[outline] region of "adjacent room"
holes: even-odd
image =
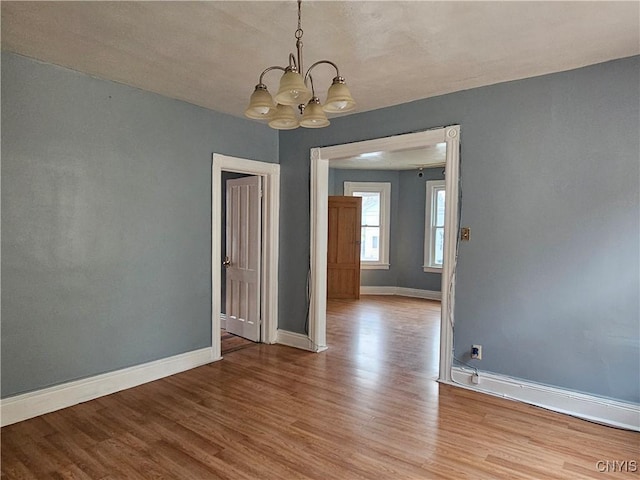
[[[131,2],[1,2],[1,470],[3,479],[225,478],[230,479],[534,479],[623,478],[640,472],[640,6],[636,2],[278,1]]]

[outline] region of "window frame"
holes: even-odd
[[[366,261],[361,259],[360,268],[365,270],[368,269],[386,270],[390,269],[389,256],[390,219],[391,209],[391,182],[360,182],[344,181],[344,196],[354,196],[353,192],[380,193],[380,222],[379,249],[380,255],[378,261]]]
[[[443,265],[438,265],[434,263],[434,247],[435,249],[434,232],[435,228],[439,228],[434,224],[437,217],[436,210],[436,196],[438,191],[444,190],[446,197],[445,179],[440,180],[426,180],[425,227],[424,248],[424,256],[423,271],[430,273],[442,273],[443,269]],[[446,202],[445,204],[445,212],[446,210]]]

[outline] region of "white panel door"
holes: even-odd
[[[226,270],[226,331],[254,341],[260,341],[260,305],[261,227],[261,176],[251,176],[237,179],[228,180],[226,186],[226,257],[224,263]]]

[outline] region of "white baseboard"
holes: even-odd
[[[7,398],[0,400],[0,420],[1,426],[8,425],[107,395],[130,388],[216,361],[212,356],[212,347],[201,349],[95,376]]]
[[[391,286],[360,286],[360,295],[396,295],[417,298],[421,298],[441,301],[441,292],[435,291],[417,289]]]
[[[313,352],[320,352],[326,350],[327,346],[318,346],[314,345],[307,335],[297,333],[278,329],[276,343],[288,346]]]
[[[424,290],[401,287],[397,287],[397,291],[396,295],[410,297],[428,299],[441,301],[441,292],[437,291]]]
[[[360,295],[395,295],[397,291],[397,287],[373,286],[360,286]]]
[[[631,430],[640,431],[640,405],[575,392],[561,388],[548,386],[487,372],[479,371],[480,383],[476,384],[471,383],[472,370],[460,367],[453,367],[451,384],[472,390],[501,397],[520,401],[547,409],[603,424]]]

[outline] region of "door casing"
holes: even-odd
[[[222,170],[227,171],[261,176],[263,193],[262,216],[262,241],[261,316],[262,320],[261,329],[262,343],[276,343],[278,311],[278,269],[280,174],[280,165],[235,157],[214,153],[212,160],[212,273],[212,316],[211,320],[212,330],[212,357],[214,361],[221,359],[220,327],[221,299],[220,293],[222,260],[221,243],[222,227],[220,222],[222,203],[220,192],[222,191]]]
[[[453,338],[456,260],[458,231],[458,212],[460,145],[460,125],[453,125],[431,130],[340,145],[311,149],[311,236],[310,240],[311,266],[311,292],[309,318],[309,340],[315,351],[319,352],[327,349],[326,332],[327,221],[328,173],[330,161],[376,151],[393,151],[432,146],[442,142],[446,143],[446,197],[444,263],[442,275],[441,328],[439,371],[439,381],[450,383],[453,357]]]

